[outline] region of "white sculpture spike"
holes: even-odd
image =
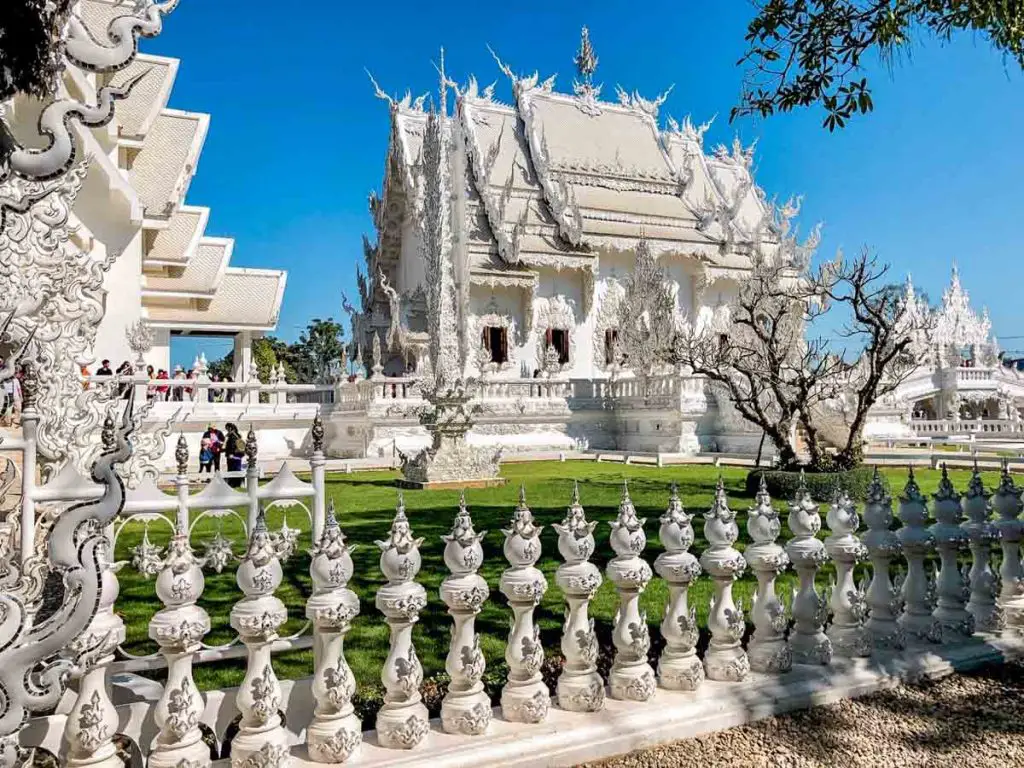
[[[441,537],[445,541],[444,560],[451,573],[442,583],[440,593],[454,621],[451,646],[446,661],[446,670],[452,680],[442,702],[441,719],[444,730],[449,733],[468,735],[481,735],[487,730],[491,719],[491,707],[489,697],[484,691],[482,677],[485,670],[485,659],[479,647],[479,637],[475,631],[475,618],[488,596],[488,584],[477,572],[484,558],[480,542],[487,531],[475,532],[464,494],[460,496],[459,508],[450,533]]]
[[[974,618],[965,608],[970,592],[969,586],[965,581],[958,564],[959,553],[966,549],[969,541],[968,533],[962,528],[963,517],[960,498],[950,481],[945,463],[943,462],[938,490],[933,497],[933,506],[936,522],[930,527],[940,559],[940,567],[936,581],[937,604],[933,611],[933,617],[941,628],[941,636],[944,642],[956,642],[972,635],[974,631]]]
[[[826,516],[826,523],[831,533],[825,540],[826,549],[836,566],[836,582],[831,595],[832,623],[827,632],[835,654],[846,657],[861,657],[870,655],[872,647],[869,635],[863,626],[866,615],[866,594],[860,591],[854,579],[855,564],[867,556],[867,550],[856,535],[860,521],[853,502],[845,491],[837,490]]]
[[[282,692],[272,666],[271,647],[287,617],[286,606],[273,594],[282,582],[283,573],[274,539],[267,528],[264,511],[260,508],[249,541],[247,551],[236,573],[236,581],[245,596],[231,609],[230,624],[238,633],[248,652],[246,672],[235,700],[242,716],[238,732],[232,744],[232,766],[259,765],[279,767],[287,764],[288,746],[289,741],[279,713]]]
[[[701,555],[700,564],[714,579],[714,589],[709,616],[710,643],[704,661],[706,674],[709,680],[740,682],[746,678],[750,670],[749,660],[741,645],[745,627],[745,619],[741,607],[734,602],[732,592],[733,582],[742,575],[746,567],[745,559],[732,545],[737,540],[739,532],[734,513],[729,508],[723,482],[719,477],[714,503],[705,515],[704,533],[710,547]]]
[[[603,682],[596,668],[598,647],[592,619],[588,616],[589,604],[602,582],[600,570],[589,561],[595,546],[593,531],[597,524],[586,519],[584,510],[580,503],[578,484],[574,483],[571,503],[563,520],[553,526],[558,533],[559,552],[566,561],[556,571],[556,582],[564,594],[567,606],[561,646],[566,662],[558,680],[556,693],[559,706],[570,711],[593,712],[603,708],[605,695]]]
[[[182,764],[200,766],[210,766],[210,749],[203,741],[198,724],[205,705],[194,683],[192,672],[193,655],[199,650],[202,638],[210,631],[210,620],[206,611],[196,604],[203,592],[205,583],[201,567],[202,561],[195,556],[190,545],[188,531],[180,526],[171,540],[156,581],[156,593],[166,607],[156,613],[149,625],[149,636],[158,643],[167,662],[168,670],[163,694],[156,707],[154,718],[160,730],[148,762],[154,768],[175,768]]]
[[[344,655],[344,639],[359,611],[359,597],[346,586],[353,573],[351,553],[355,546],[346,546],[344,535],[336,519],[334,504],[333,499],[328,504],[323,532],[312,554],[310,571],[314,591],[306,604],[306,616],[314,625],[314,670],[312,690],[315,703],[313,720],[307,730],[306,741],[310,759],[320,763],[340,763],[348,761],[356,755],[362,740],[362,726],[360,718],[355,714],[352,699],[356,689],[354,677]]]
[[[1008,626],[1024,626],[1024,570],[1022,570],[1020,544],[1024,531],[1024,525],[1018,517],[1024,505],[1021,499],[1024,489],[1017,486],[1009,472],[1007,463],[1004,461],[999,485],[992,499],[992,505],[999,517],[995,524],[999,532],[1002,561],[1000,568],[1001,587],[999,601]]]
[[[784,550],[776,541],[781,531],[780,514],[773,508],[763,473],[754,506],[748,511],[747,528],[753,544],[747,547],[744,554],[748,565],[755,572],[758,584],[752,611],[752,615],[755,631],[747,646],[751,669],[758,672],[786,672],[792,668],[792,651],[785,637],[788,621],[785,608],[775,593],[775,580],[789,566],[789,559]]]
[[[691,523],[692,517],[686,513],[678,494],[677,486],[673,483],[668,507],[660,519],[659,538],[666,550],[655,559],[655,570],[668,584],[669,598],[661,628],[666,644],[658,663],[658,679],[662,687],[673,690],[696,690],[704,680],[704,669],[695,649],[699,634],[695,609],[688,606],[688,592],[691,585],[700,575],[701,567],[695,556],[688,551],[694,541],[694,532]]]
[[[508,600],[514,616],[504,656],[509,666],[508,680],[502,690],[501,703],[503,719],[513,722],[539,723],[547,717],[550,704],[550,695],[541,675],[544,654],[538,627],[533,623],[534,610],[549,587],[544,575],[535,565],[541,555],[540,526],[536,525],[525,498],[525,489],[521,486],[517,505],[509,529],[501,531],[505,537],[503,551],[511,567],[502,572],[500,588]]]
[[[420,548],[423,538],[414,538],[405,511],[404,502],[400,493],[395,517],[386,540],[375,542],[381,550],[380,568],[388,582],[378,590],[375,602],[377,609],[383,613],[390,628],[390,647],[381,675],[387,694],[376,720],[378,739],[382,746],[400,749],[411,749],[421,742],[429,731],[428,712],[422,701],[419,689],[422,682],[423,672],[412,641],[412,629],[427,601],[425,588],[414,580],[421,566]]]
[[[904,526],[897,532],[907,563],[907,573],[902,585],[902,593],[905,609],[899,623],[908,637],[937,643],[941,638],[941,630],[931,614],[934,608],[934,587],[925,568],[925,558],[934,548],[934,536],[927,528],[928,514],[925,500],[915,480],[912,467],[908,471],[908,480],[901,496],[899,517]]]
[[[996,601],[999,594],[999,578],[990,565],[993,544],[998,540],[998,530],[991,520],[990,494],[985,489],[976,462],[962,505],[968,519],[961,525],[968,536],[972,559],[969,575],[970,594],[966,609],[974,618],[975,630],[983,632],[995,632],[1001,630],[1005,623],[1001,610]]]
[[[640,556],[646,544],[643,526],[646,521],[638,518],[625,480],[617,517],[611,524],[610,544],[617,555],[607,564],[608,579],[614,583],[620,599],[613,631],[613,641],[616,651],[609,677],[611,696],[616,699],[646,701],[652,697],[656,688],[654,671],[647,659],[650,643],[646,615],[639,610],[639,597],[652,577],[651,567]]]
[[[786,552],[799,576],[799,588],[794,596],[792,609],[794,625],[790,638],[794,662],[805,664],[828,664],[832,656],[832,645],[824,630],[829,608],[827,599],[816,591],[815,580],[818,570],[829,559],[824,544],[816,537],[822,526],[817,504],[812,500],[802,472],[795,499],[789,504],[788,524],[794,535],[786,545]]]
[[[865,627],[874,648],[885,649],[902,649],[905,644],[904,632],[897,621],[903,606],[900,591],[890,578],[890,563],[900,554],[900,542],[896,534],[891,528],[893,521],[892,499],[882,483],[881,477],[876,467],[866,498],[864,517],[868,530],[862,538],[872,563],[872,575],[866,598],[869,611]]]

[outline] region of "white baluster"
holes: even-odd
[[[773,508],[762,472],[755,504],[748,512],[747,527],[748,533],[754,543],[747,547],[744,554],[746,561],[755,574],[758,584],[752,610],[752,616],[755,630],[748,644],[748,653],[751,669],[758,672],[776,673],[789,671],[792,666],[792,651],[785,637],[788,621],[785,608],[775,593],[775,579],[789,566],[789,559],[785,551],[776,541],[781,531],[780,514]]]
[[[505,537],[503,551],[511,567],[502,572],[500,589],[509,601],[514,617],[506,648],[505,657],[509,667],[508,681],[502,689],[501,704],[503,718],[511,722],[540,723],[547,717],[550,704],[550,695],[541,675],[544,654],[539,631],[533,620],[534,611],[549,587],[544,575],[535,565],[541,555],[540,526],[536,525],[525,498],[525,490],[521,485],[518,503],[513,516],[510,529],[501,531]]]
[[[856,535],[860,522],[854,504],[845,491],[837,491],[826,517],[827,526],[831,533],[825,540],[825,548],[835,564],[836,578],[831,594],[832,623],[827,632],[835,654],[846,657],[860,657],[870,655],[872,648],[870,637],[864,626],[866,611],[866,589],[859,589],[854,579],[854,569],[857,562],[867,557],[867,550]]]
[[[992,499],[992,505],[999,518],[995,523],[999,533],[1002,558],[1000,569],[1001,587],[999,601],[1008,626],[1024,626],[1024,571],[1021,564],[1020,542],[1024,533],[1024,526],[1018,517],[1024,505],[1021,499],[1024,489],[1017,487],[1008,470],[1008,465],[1004,461],[999,485]]]
[[[386,692],[385,702],[379,711],[376,722],[378,740],[382,746],[400,749],[411,749],[422,741],[429,731],[428,712],[421,699],[420,688],[423,672],[412,641],[412,628],[426,604],[426,592],[423,586],[413,581],[421,566],[419,547],[423,539],[413,537],[400,494],[397,509],[387,540],[375,542],[381,550],[380,568],[388,582],[378,590],[375,602],[377,609],[384,614],[390,629],[390,647],[381,675]]]
[[[872,575],[866,598],[869,612],[865,626],[874,648],[885,649],[902,649],[905,645],[904,633],[898,621],[902,606],[900,590],[895,587],[890,576],[890,562],[900,554],[900,540],[891,527],[894,520],[891,497],[883,485],[876,466],[867,494],[864,517],[868,530],[863,537],[863,542],[867,548],[872,565]]]
[[[699,634],[695,609],[688,606],[688,589],[701,573],[701,567],[695,556],[688,551],[694,540],[694,533],[691,523],[692,517],[685,512],[674,483],[666,512],[660,519],[659,537],[666,550],[655,559],[655,569],[668,585],[669,597],[661,627],[666,644],[658,663],[658,678],[662,687],[673,690],[696,690],[705,678],[704,669],[695,649]]]
[[[741,645],[745,627],[743,609],[734,602],[732,591],[734,581],[742,575],[746,567],[745,559],[733,546],[739,535],[734,512],[730,510],[722,479],[719,478],[714,502],[705,516],[704,532],[709,546],[700,557],[700,565],[712,576],[714,589],[709,616],[710,643],[704,661],[707,679],[720,681],[739,682],[746,678],[750,669],[749,660]]]
[[[619,599],[613,631],[613,642],[616,649],[609,677],[609,685],[612,698],[639,701],[646,701],[652,697],[656,688],[654,671],[647,659],[650,643],[646,614],[639,611],[639,597],[652,577],[651,567],[640,557],[647,543],[643,528],[646,521],[638,518],[625,481],[616,520],[611,522],[610,544],[616,555],[607,565],[607,577],[615,585]]]
[[[239,730],[231,746],[232,768],[248,768],[254,766],[278,768],[289,764],[287,734],[283,726],[279,712],[282,696],[281,689],[272,666],[271,647],[287,617],[286,606],[273,594],[281,583],[283,575],[275,542],[267,527],[264,512],[259,510],[246,552],[236,573],[236,581],[244,596],[230,611],[230,624],[239,634],[248,652],[246,672],[236,698],[236,703],[241,715]]]
[[[933,506],[936,523],[930,527],[940,559],[940,567],[936,586],[937,604],[933,611],[933,617],[941,628],[941,637],[944,642],[960,642],[974,633],[974,618],[965,608],[970,592],[970,588],[958,564],[959,553],[967,548],[969,540],[967,533],[961,526],[963,519],[960,497],[950,481],[945,463],[943,463],[938,491],[934,496]]]
[[[558,548],[566,563],[560,565],[556,573],[556,582],[564,594],[567,606],[561,644],[566,663],[557,682],[556,694],[559,706],[570,711],[591,712],[598,711],[604,707],[604,685],[596,667],[598,648],[593,622],[588,616],[589,604],[602,582],[601,572],[589,560],[594,550],[593,531],[597,523],[588,521],[579,498],[578,484],[574,484],[571,504],[562,522],[553,526],[558,533]]]
[[[475,631],[475,618],[488,596],[489,591],[486,581],[476,573],[482,563],[483,553],[480,542],[487,531],[475,532],[463,493],[460,497],[459,509],[450,532],[441,538],[445,541],[444,560],[451,573],[442,583],[440,593],[454,621],[451,645],[446,660],[446,668],[451,680],[448,691],[442,700],[441,719],[445,732],[467,735],[481,735],[487,730],[491,719],[491,707],[488,695],[484,692],[482,678],[485,668],[485,659],[479,647],[479,637]]]
[[[187,528],[180,525],[169,545],[161,570],[156,579],[156,592],[165,607],[156,613],[149,625],[149,636],[158,643],[167,662],[168,670],[163,693],[153,715],[160,732],[147,765],[151,768],[175,768],[182,764],[199,767],[210,765],[210,749],[203,741],[198,725],[205,703],[196,688],[192,673],[193,656],[199,649],[202,638],[210,631],[210,620],[206,611],[196,604],[206,586],[200,560],[196,558],[190,545]]]
[[[998,632],[1006,625],[1001,609],[996,602],[999,592],[999,579],[991,566],[992,547],[998,539],[998,530],[990,520],[991,508],[989,501],[991,494],[985,491],[976,463],[962,505],[968,519],[961,525],[968,536],[972,559],[969,575],[970,596],[966,608],[974,618],[975,630],[983,632]]]
[[[348,761],[356,755],[362,741],[361,719],[355,715],[352,699],[356,689],[354,677],[344,655],[344,639],[359,611],[359,598],[347,585],[354,571],[350,554],[354,547],[346,546],[345,539],[336,519],[333,499],[328,504],[322,534],[314,550],[310,568],[313,590],[306,606],[306,616],[314,624],[313,639],[314,669],[312,692],[315,703],[313,719],[307,731],[306,741],[310,757],[318,763],[340,763]]]
[[[319,409],[314,418],[310,432],[313,450],[310,458],[311,480],[314,490],[312,524],[312,541],[317,544],[321,539],[326,514],[325,473],[326,459],[324,453],[324,443],[325,431],[323,422]]]
[[[905,610],[900,619],[900,624],[908,638],[937,642],[941,636],[941,631],[932,615],[935,604],[935,592],[934,585],[925,568],[925,558],[934,548],[934,537],[927,527],[928,515],[926,503],[915,480],[912,468],[908,471],[908,480],[901,496],[899,517],[904,526],[897,532],[907,563],[907,574],[902,583],[902,594]]]
[[[799,589],[794,592],[792,610],[794,625],[790,638],[794,662],[804,664],[828,664],[832,656],[831,642],[824,632],[824,626],[828,613],[828,599],[816,591],[815,580],[817,572],[829,557],[823,543],[816,537],[822,527],[817,504],[812,500],[801,471],[800,483],[794,500],[789,505],[788,525],[795,536],[786,544],[786,551],[799,577]]]

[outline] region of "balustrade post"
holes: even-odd
[[[313,501],[311,533],[313,542],[319,542],[323,533],[326,509],[325,471],[326,459],[324,453],[324,443],[325,431],[319,408],[313,420],[310,432],[313,450],[310,460],[312,486],[314,490]]]
[[[961,551],[967,549],[969,538],[967,533],[962,527],[963,518],[960,494],[956,492],[949,478],[944,462],[937,493],[933,497],[933,505],[936,522],[930,527],[940,559],[940,565],[936,586],[936,606],[933,611],[933,616],[940,628],[943,642],[960,642],[974,633],[974,618],[965,608],[970,595],[970,589],[966,574],[959,568],[958,557]]]
[[[189,510],[188,506],[189,488],[188,466],[189,456],[188,444],[182,432],[180,433],[175,450],[175,457],[177,473],[175,484],[178,506],[176,513],[176,529],[189,530]]]
[[[991,566],[991,554],[993,545],[998,539],[998,531],[991,521],[990,493],[986,492],[976,462],[962,505],[968,519],[961,525],[968,536],[972,559],[969,575],[970,594],[966,609],[974,618],[975,630],[985,632],[998,632],[1004,627],[1005,621],[1001,610],[996,601],[1000,591],[999,578]]]
[[[865,626],[874,648],[899,650],[905,646],[904,632],[898,621],[902,606],[902,599],[899,589],[895,588],[890,576],[890,563],[900,554],[900,542],[896,532],[891,529],[894,518],[891,497],[883,485],[876,466],[867,494],[864,517],[868,530],[863,537],[872,565],[872,577],[867,591],[866,600],[869,610]]]
[[[925,569],[925,557],[934,550],[934,535],[927,529],[928,515],[926,504],[910,468],[908,472],[908,480],[901,495],[899,517],[904,526],[897,532],[907,563],[907,573],[902,585],[902,593],[905,609],[899,623],[908,637],[937,643],[941,637],[941,629],[932,615],[935,604],[935,584]]]
[[[832,657],[832,644],[824,630],[829,607],[827,598],[817,592],[815,581],[818,570],[829,559],[824,543],[816,538],[822,525],[819,511],[806,486],[802,471],[795,499],[789,505],[788,524],[794,535],[786,545],[786,552],[799,577],[799,588],[793,591],[792,608],[794,626],[790,638],[794,662],[805,664],[828,664]]]
[[[165,607],[156,613],[149,625],[149,637],[157,642],[167,662],[168,671],[163,693],[153,715],[160,732],[147,765],[151,768],[177,768],[182,765],[198,768],[211,765],[210,750],[203,740],[198,724],[204,708],[204,702],[195,685],[192,669],[194,655],[200,648],[201,640],[210,631],[210,620],[206,611],[196,604],[204,590],[205,582],[201,567],[202,561],[195,556],[191,547],[186,519],[179,522],[156,580],[156,593]]]
[[[739,534],[734,512],[730,510],[723,482],[720,476],[712,505],[705,515],[704,533],[709,546],[700,557],[700,565],[712,576],[714,593],[711,599],[708,623],[711,637],[704,661],[707,679],[716,681],[739,682],[746,678],[750,670],[749,660],[741,644],[745,628],[745,618],[741,606],[734,601],[732,591],[734,581],[742,575],[746,568],[744,557],[732,546]]]
[[[658,679],[662,687],[672,690],[696,690],[704,679],[704,669],[695,649],[699,634],[695,609],[688,606],[688,589],[701,573],[701,567],[695,556],[688,551],[694,541],[694,532],[691,523],[692,517],[686,513],[678,494],[677,486],[673,483],[667,510],[660,518],[659,538],[666,550],[656,558],[654,568],[668,585],[669,597],[661,625],[661,631],[666,643],[658,664]]]
[[[390,629],[390,647],[381,675],[386,692],[385,702],[379,711],[376,722],[378,740],[383,747],[410,749],[423,741],[429,731],[429,716],[420,694],[423,672],[413,644],[412,629],[427,601],[425,587],[413,581],[421,566],[420,546],[424,539],[413,537],[400,494],[397,509],[387,540],[375,542],[381,550],[380,568],[388,582],[377,591],[375,602],[377,609],[384,614]]]
[[[310,569],[313,592],[306,604],[306,616],[313,624],[314,673],[312,687],[314,702],[314,715],[306,736],[308,752],[312,760],[321,763],[342,763],[354,757],[362,741],[361,719],[355,715],[352,698],[356,690],[354,677],[344,655],[344,639],[359,611],[359,598],[347,585],[353,573],[351,552],[354,548],[345,544],[345,537],[337,521],[332,500],[327,510],[325,525],[314,549]]]
[[[539,629],[533,622],[534,611],[549,586],[543,574],[535,565],[541,555],[540,526],[536,525],[531,512],[526,503],[525,490],[521,485],[518,500],[509,529],[501,531],[505,537],[503,552],[511,567],[503,571],[499,588],[508,600],[514,616],[506,647],[505,658],[509,668],[508,680],[502,690],[501,703],[503,719],[513,722],[540,723],[547,717],[551,697],[540,673],[544,656]]]
[[[246,672],[236,697],[236,704],[241,714],[238,732],[231,746],[232,768],[246,768],[253,766],[279,768],[288,765],[288,738],[279,713],[282,692],[272,666],[271,647],[287,617],[286,606],[273,594],[281,583],[283,574],[276,542],[267,529],[264,513],[260,509],[250,535],[247,551],[236,573],[236,582],[245,596],[234,605],[230,613],[230,624],[238,633],[247,650]]]
[[[553,526],[558,533],[558,549],[565,561],[556,571],[556,582],[564,594],[567,607],[561,642],[561,648],[565,657],[565,665],[558,679],[556,691],[559,706],[566,710],[582,712],[596,712],[604,707],[604,685],[596,666],[598,647],[593,620],[588,617],[589,604],[602,582],[602,577],[598,567],[588,561],[595,548],[593,531],[597,524],[586,519],[584,509],[580,503],[578,485],[574,483],[571,502],[564,519]]]
[[[854,569],[858,561],[863,560],[867,555],[867,550],[856,534],[860,521],[854,504],[846,492],[838,490],[826,516],[826,521],[830,534],[825,540],[826,551],[835,563],[836,575],[831,591],[832,623],[827,632],[835,654],[844,657],[861,657],[870,655],[872,648],[870,637],[864,626],[866,614],[866,588],[859,588],[854,579]]]
[[[258,496],[259,473],[258,468],[258,446],[256,436],[250,424],[245,443],[246,467],[246,475],[245,479],[248,498],[247,531],[250,535],[255,527],[257,519],[261,512],[260,503]]]
[[[789,566],[789,559],[784,549],[776,541],[781,531],[779,514],[772,505],[763,473],[753,507],[748,511],[747,531],[754,543],[746,548],[744,555],[749,567],[754,571],[758,583],[752,607],[752,616],[755,629],[747,648],[751,669],[757,672],[777,673],[789,671],[792,666],[792,652],[785,635],[788,623],[786,610],[774,591],[776,579]]]
[[[463,493],[460,498],[459,509],[450,532],[441,538],[445,542],[444,561],[451,574],[442,581],[440,595],[453,619],[450,649],[446,659],[446,670],[450,677],[449,689],[442,701],[441,716],[442,727],[448,734],[479,735],[485,733],[491,721],[490,699],[484,691],[482,679],[486,662],[479,646],[479,636],[475,631],[475,618],[489,594],[487,583],[477,572],[482,563],[483,551],[480,542],[487,531],[475,532]]]
[[[616,520],[609,523],[612,529],[610,542],[616,556],[607,565],[607,576],[617,589],[619,601],[613,631],[613,641],[616,650],[609,676],[609,685],[612,698],[647,702],[653,695],[656,688],[654,671],[647,661],[650,641],[646,615],[639,610],[639,597],[652,577],[651,567],[640,556],[647,542],[643,527],[646,521],[638,518],[625,481]]]
[[[992,499],[992,505],[999,517],[995,524],[999,532],[1002,560],[999,573],[1001,581],[999,603],[1008,626],[1024,626],[1024,573],[1021,562],[1020,542],[1024,533],[1024,525],[1018,517],[1024,505],[1021,499],[1024,489],[1017,487],[1008,469],[1008,464],[1004,459],[999,485]]]

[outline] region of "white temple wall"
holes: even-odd
[[[523,292],[518,288],[481,285],[471,285],[468,327],[471,354],[469,364],[475,376],[478,372],[474,356],[481,343],[482,328],[490,326],[507,328],[508,351],[509,361],[493,374],[496,378],[520,378],[524,365],[531,374],[536,365],[532,337],[526,330],[525,304],[523,300]]]
[[[562,369],[562,375],[570,377],[589,377],[592,367],[591,340],[591,319],[583,316],[583,278],[580,270],[539,269],[538,274],[538,283],[533,304],[533,332],[529,344],[532,350],[532,358],[528,358],[534,368],[542,368],[545,343],[545,333],[548,328],[566,328],[569,332],[570,355],[568,364]]]

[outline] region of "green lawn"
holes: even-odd
[[[501,528],[507,527],[521,482],[526,485],[528,502],[538,522],[545,526],[542,536],[544,555],[539,565],[549,580],[549,589],[536,614],[548,655],[557,655],[562,614],[562,599],[553,579],[559,560],[552,523],[562,520],[574,480],[579,480],[581,500],[590,519],[599,521],[595,562],[602,570],[613,553],[608,545],[609,521],[614,520],[624,477],[629,479],[630,494],[640,515],[647,519],[648,546],[644,555],[651,564],[662,549],[657,537],[658,519],[666,505],[670,483],[677,482],[686,510],[695,515],[695,555],[705,550],[702,513],[709,507],[719,475],[723,477],[741,532],[738,549],[748,541],[745,528],[746,511],[753,501],[742,493],[746,469],[693,466],[661,468],[587,462],[506,464],[502,472],[510,482],[502,488],[468,490],[466,496],[477,530],[487,530],[484,565],[480,571],[492,588],[491,598],[476,621],[491,673],[501,674],[510,613],[496,585],[504,566]],[[379,672],[387,650],[387,627],[372,603],[382,579],[378,566],[379,551],[373,540],[386,538],[396,499],[392,473],[329,474],[327,487],[349,542],[358,545],[353,554],[356,573],[350,585],[361,597],[361,613],[346,641],[346,656],[361,686],[379,686]],[[417,579],[428,589],[429,603],[415,631],[416,647],[427,677],[443,672],[451,622],[437,591],[446,573],[440,536],[448,530],[458,505],[458,492],[405,491],[405,502],[415,535],[426,537],[422,547],[423,567]],[[134,653],[151,653],[156,647],[146,637],[148,620],[159,607],[152,582],[128,566],[119,573],[121,592],[116,606],[128,626],[127,648]],[[277,594],[288,606],[290,619],[283,633],[297,632],[303,625],[305,598],[310,594],[308,522],[302,509],[287,510],[288,526],[302,528],[301,549],[285,563],[285,580]],[[228,624],[228,613],[239,596],[232,565],[221,574],[206,572],[206,588],[201,603],[211,616],[213,629],[206,642],[225,643],[235,636]],[[244,670],[243,659],[198,665],[194,674],[201,689],[238,685]],[[606,581],[591,604],[599,636],[607,639],[615,611],[615,589]],[[311,652],[299,651],[275,655],[275,668],[281,679],[306,677],[312,673]],[[655,640],[668,589],[657,576],[640,599]],[[701,625],[706,623],[711,580],[703,576],[690,591]],[[142,525],[131,523],[116,546],[118,559],[130,559],[128,548],[140,541]],[[755,581],[750,571],[734,588],[748,612]],[[198,552],[217,528],[213,520],[202,520],[192,540]],[[239,522],[225,520],[223,534],[234,541],[236,555],[245,548]],[[933,492],[938,484],[938,471],[920,471],[917,478],[924,493]],[[895,492],[905,483],[905,470],[887,468],[884,473]],[[951,476],[958,490],[965,490],[969,472],[952,471]],[[280,527],[285,513],[275,508],[268,515],[271,528]],[[153,543],[165,545],[167,529],[150,528]],[[791,572],[779,579],[780,590],[788,590],[795,580]],[[985,472],[986,487],[994,488],[999,474]],[[828,575],[819,577],[819,588],[827,585]],[[791,535],[784,525],[781,544]]]

